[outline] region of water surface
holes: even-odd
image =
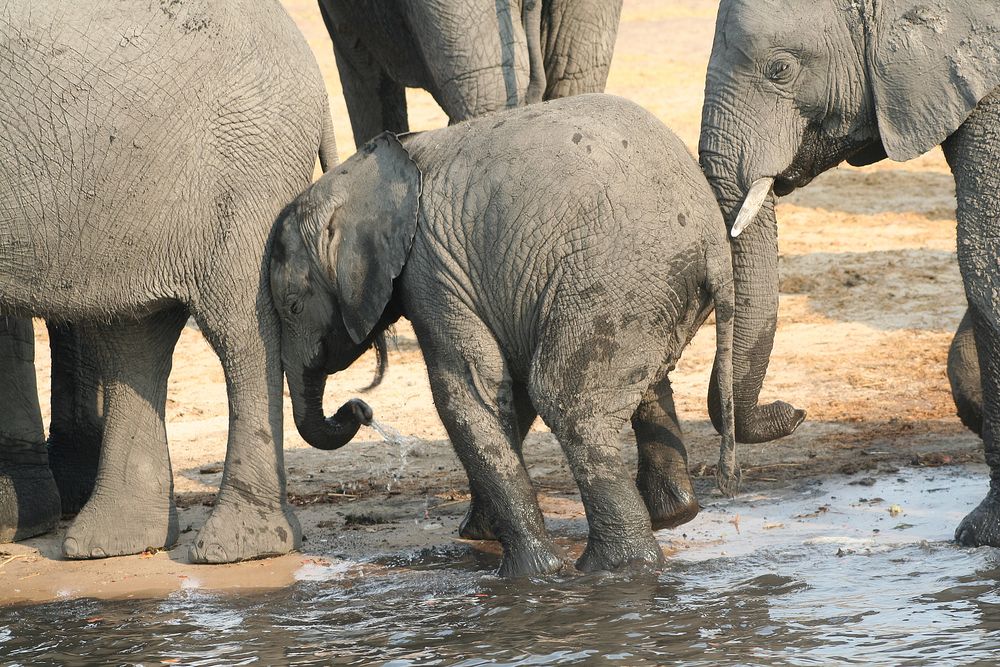
[[[523,582],[506,582],[491,576],[497,559],[460,543],[412,553],[374,554],[364,562],[330,559],[303,567],[296,585],[284,591],[248,596],[227,596],[189,589],[155,601],[65,601],[0,610],[0,661],[5,665],[86,664],[227,664],[384,665],[717,664],[813,665],[842,664],[997,664],[1000,654],[1000,549],[962,549],[949,542],[957,521],[981,499],[986,483],[981,467],[905,471],[865,487],[837,479],[707,507],[694,523],[657,534],[668,549],[679,548],[660,575],[559,576]]]

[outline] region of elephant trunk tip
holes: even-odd
[[[342,405],[334,415],[326,420],[328,424],[332,425],[343,424],[353,421],[359,425],[370,426],[373,420],[373,412],[370,406],[365,402],[354,397]]]
[[[720,458],[716,473],[716,483],[721,493],[726,496],[732,499],[738,492],[742,482],[742,471],[735,457],[734,450],[728,452],[723,454]]]

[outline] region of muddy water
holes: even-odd
[[[658,534],[672,556],[661,575],[564,576],[519,583],[504,582],[490,575],[497,559],[461,543],[415,553],[381,554],[362,564],[330,558],[302,568],[297,585],[283,592],[246,597],[228,597],[190,589],[165,599],[127,602],[71,601],[0,610],[0,664],[385,664],[389,665],[578,664],[832,664],[995,664],[1000,657],[1000,550],[958,548],[949,541],[957,520],[980,499],[985,483],[983,469],[906,470],[868,486],[844,480],[817,482],[767,495],[748,495],[709,507],[691,525]]]

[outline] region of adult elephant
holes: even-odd
[[[385,129],[398,133],[408,131],[405,87],[427,89],[454,123],[493,111],[547,99],[604,90],[616,37],[623,0],[338,0],[319,0],[320,9],[333,45],[356,144],[360,146]]]
[[[758,406],[758,397],[769,359],[777,318],[777,244],[773,197],[787,194],[844,160],[859,166],[888,157],[902,162],[941,145],[955,178],[958,201],[958,257],[970,309],[950,353],[949,373],[963,421],[982,434],[992,483],[986,499],[957,527],[956,538],[964,544],[1000,544],[1000,315],[996,296],[1000,287],[1000,236],[996,232],[1000,211],[1000,18],[994,3],[966,0],[945,3],[914,0],[722,0],[708,72],[699,159],[732,227],[737,312],[734,365],[738,439],[752,439],[760,426],[795,418],[791,406]]]
[[[324,165],[335,163],[335,149],[323,81],[304,39],[276,0],[190,0],[166,3],[44,2],[17,0],[6,3],[0,23],[0,115],[5,125],[0,137],[0,315],[71,323],[90,359],[66,362],[71,371],[93,362],[100,372],[104,428],[94,491],[68,530],[62,549],[69,558],[121,555],[173,544],[178,532],[164,422],[166,385],[174,345],[189,314],[195,318],[222,362],[229,394],[230,424],[225,473],[213,513],[195,541],[190,557],[197,562],[225,562],[285,552],[297,546],[301,530],[285,499],[282,459],[282,381],[277,317],[271,301],[265,261],[271,227],[281,208],[310,182],[317,154]],[[0,397],[23,418],[0,456],[0,516],[12,538],[50,524],[60,505],[39,436],[33,378]],[[0,353],[24,379],[31,363],[31,326],[7,317]],[[89,401],[90,388],[61,391],[56,376],[53,395]]]

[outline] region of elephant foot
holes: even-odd
[[[505,578],[513,578],[529,576],[554,574],[562,568],[563,561],[556,552],[555,548],[548,541],[509,548],[505,545],[501,564],[498,571],[498,575]]]
[[[473,502],[459,526],[459,536],[464,539],[471,540],[496,540],[497,538],[493,530],[491,522],[485,509],[479,505]]]
[[[610,571],[626,569],[649,570],[656,570],[662,567],[664,561],[662,551],[651,532],[644,536],[617,540],[604,540],[593,537],[590,538],[583,553],[576,563],[576,568],[583,572]]]
[[[973,547],[982,546],[1000,547],[1000,489],[996,484],[976,509],[966,516],[956,530],[955,539],[960,545]]]
[[[217,564],[264,558],[284,554],[298,548],[301,543],[301,528],[297,518],[290,508],[284,505],[280,508],[270,509],[245,503],[240,505],[219,501],[191,547],[189,554],[192,563]]]
[[[12,464],[0,462],[0,544],[24,539],[51,531],[55,528],[61,515],[59,492],[49,467],[43,464]]]
[[[63,545],[63,552],[66,558],[73,559],[101,558],[136,554],[150,549],[169,548],[175,544],[179,535],[177,512],[172,499],[153,502],[144,502],[132,497],[111,496],[97,492],[87,503],[67,530]]]
[[[55,442],[50,437],[49,444],[49,464],[61,498],[63,515],[71,515],[79,513],[87,503],[95,485],[100,455],[100,441],[99,436],[97,442],[88,444]]]
[[[658,530],[676,527],[695,519],[700,509],[687,468],[676,467],[668,473],[655,469],[640,470],[636,479],[636,483],[650,516],[652,530]]]

